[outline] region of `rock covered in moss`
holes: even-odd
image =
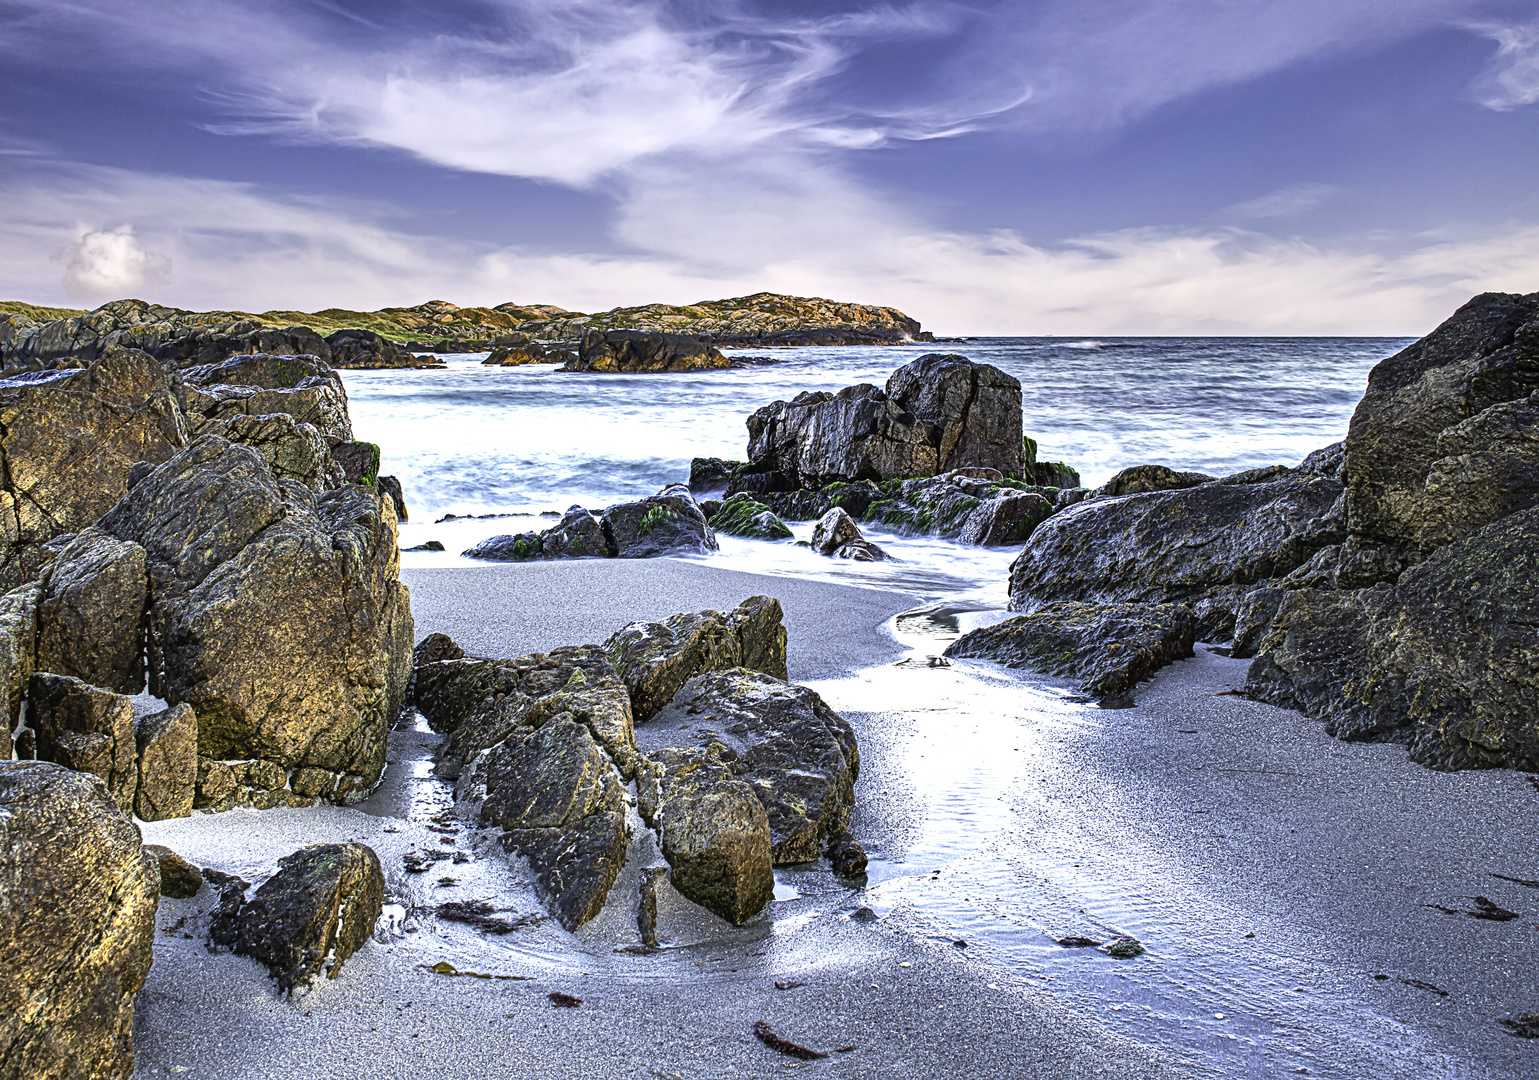
[[[661,622],[636,622],[628,625],[610,637],[604,647],[607,656],[630,693],[634,720],[642,723],[670,702],[681,686],[702,672],[744,667],[782,679],[788,678],[786,663],[787,639],[780,602],[772,597],[752,596],[727,615],[716,611],[677,614]]]
[[[349,441],[335,444],[331,448],[331,454],[340,467],[346,482],[374,486],[377,480],[380,463],[380,447],[373,442]]]
[[[772,837],[767,812],[750,785],[735,778],[731,767],[722,760],[719,743],[705,748],[666,748],[645,759],[638,774],[638,808],[644,820],[659,833],[663,855],[670,865],[670,881],[682,895],[737,926],[762,910],[773,897]]]
[[[793,534],[789,527],[766,505],[756,500],[745,491],[731,495],[709,516],[709,524],[714,531],[747,538],[772,540],[789,539]]]
[[[719,549],[714,534],[696,502],[683,485],[672,485],[646,499],[609,507],[603,514],[604,529],[617,558],[642,558],[673,554],[705,554]]]
[[[265,963],[284,993],[306,986],[319,974],[335,980],[347,960],[368,940],[382,911],[385,881],[380,862],[374,850],[360,843],[314,845],[280,859],[277,872],[257,889],[256,894],[233,912],[217,912],[209,931],[213,943]]]
[[[133,1017],[135,996],[150,970],[160,878],[154,858],[145,851],[137,828],[119,809],[99,779],[49,762],[0,762],[0,998],[0,1073],[29,1080],[126,1079],[134,1073]]]
[[[982,658],[1044,674],[1081,679],[1083,691],[1108,704],[1131,704],[1131,688],[1174,660],[1192,657],[1198,621],[1189,606],[1174,604],[1106,604],[1065,601],[1042,606],[1029,615],[1019,616],[965,634],[946,649],[946,656]]]

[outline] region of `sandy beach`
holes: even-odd
[[[944,648],[944,627],[896,616],[916,603],[905,595],[724,571],[674,559],[407,571],[419,636],[445,631],[476,655],[506,655],[601,639],[626,622],[775,594],[785,607],[791,677],[813,686],[856,727],[863,761],[852,828],[873,857],[865,889],[842,887],[823,869],[783,868],[770,910],[736,930],[669,892],[660,915],[661,953],[629,953],[646,832],[602,915],[572,935],[547,919],[495,937],[432,916],[445,899],[490,899],[511,921],[543,912],[525,873],[467,824],[432,820],[450,807],[448,787],[430,776],[431,732],[395,731],[385,782],[363,806],[207,815],[143,825],[146,842],[168,844],[193,861],[257,880],[301,844],[358,838],[378,851],[405,925],[360,950],[336,979],[288,1001],[255,961],[205,949],[210,892],[161,903],[155,964],[135,1009],[140,1075],[343,1077],[385,1076],[672,1077],[778,1076],[802,1068],[837,1076],[1158,1076],[1521,1077],[1535,1068],[1535,1044],[1507,1036],[1496,1019],[1539,1008],[1539,890],[1506,879],[1539,877],[1539,847],[1530,828],[1539,792],[1518,772],[1438,774],[1409,763],[1400,746],[1337,743],[1303,717],[1229,695],[1247,666],[1203,649],[1141,688],[1136,709],[1107,711],[1076,701],[1066,685],[970,663],[930,668],[923,658]],[[1130,961],[1054,943],[1064,935],[1138,937],[1148,952]],[[750,1033],[758,1020],[831,1056],[802,1063],[767,1050]],[[469,858],[407,876],[401,860],[411,850],[458,851]],[[1478,894],[1522,916],[1506,923],[1459,915]],[[557,990],[583,998],[580,1008],[554,1009],[545,995]],[[492,978],[432,973],[439,962]]]

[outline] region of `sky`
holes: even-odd
[[[443,299],[462,305],[551,303],[587,312],[646,302],[684,303],[765,290],[897,306],[940,334],[1422,335],[1476,291],[1539,291],[1539,0],[1040,0],[894,3],[619,0],[0,0],[0,297],[84,308],[127,295],[193,309],[365,309]]]

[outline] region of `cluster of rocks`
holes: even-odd
[[[544,531],[492,536],[462,553],[468,557],[499,561],[593,557],[618,558],[643,558],[668,555],[709,553],[719,548],[713,530],[700,506],[684,485],[670,485],[649,498],[615,505],[597,513],[575,505],[567,510],[558,523]]]
[[[719,350],[693,336],[628,330],[610,331],[590,330],[581,337],[576,357],[564,364],[563,371],[601,373],[643,373],[688,372],[728,368],[733,365]]]
[[[438,752],[437,774],[453,781],[461,810],[500,832],[504,849],[527,859],[550,911],[571,930],[600,912],[625,862],[628,842],[626,785],[635,782],[640,816],[657,834],[672,884],[683,895],[736,925],[764,908],[773,893],[773,866],[814,861],[834,845],[846,871],[863,862],[847,826],[860,759],[852,729],[811,690],[787,683],[786,640],[778,600],[754,596],[730,613],[708,611],[626,626],[602,645],[571,646],[513,659],[474,659],[446,641],[425,642],[416,669],[416,704],[433,728],[445,736]]]
[[[1539,705],[1530,659],[1539,648],[1539,545],[1539,295],[1484,294],[1471,300],[1433,333],[1374,367],[1344,442],[1315,452],[1294,468],[1275,466],[1217,479],[1155,466],[1134,468],[1036,528],[1011,570],[1011,606],[1027,615],[961,638],[950,651],[1052,669],[1042,657],[1061,641],[1057,673],[1084,677],[1093,691],[1117,651],[1134,660],[1101,694],[1122,699],[1122,685],[1189,651],[1194,620],[1196,640],[1225,643],[1234,656],[1253,658],[1246,685],[1249,696],[1306,712],[1339,738],[1403,740],[1415,759],[1439,768],[1496,766],[1539,770]]]
[[[530,341],[524,335],[520,335],[524,340],[496,344],[482,363],[488,366],[520,366],[534,364],[574,364],[578,358],[578,353],[572,349]]]

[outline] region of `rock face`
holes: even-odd
[[[883,389],[864,384],[829,393],[804,393],[790,402],[778,402],[757,411],[748,419],[750,467],[757,474],[779,474],[791,488],[814,488],[835,482],[925,477],[964,467],[991,468],[1010,478],[1020,478],[1025,471],[1020,382],[998,369],[953,355],[929,354],[895,371]]]
[[[147,586],[146,551],[136,543],[118,540],[92,527],[74,535],[42,573],[42,592],[37,615],[36,667],[47,672],[77,677],[92,685],[126,694],[140,693],[145,688],[144,653]]]
[[[672,885],[684,896],[738,926],[763,909],[773,896],[772,835],[767,812],[750,785],[734,778],[732,767],[722,759],[723,746],[715,744],[705,749],[668,747],[646,761],[638,777],[638,806],[643,819],[659,833],[663,853],[669,864]]]
[[[756,672],[739,668],[702,675],[686,684],[668,707],[649,726],[648,738],[655,741],[676,737],[680,724],[691,723],[699,749],[708,750],[712,742],[722,746],[715,756],[730,764],[734,777],[747,783],[767,812],[772,837],[772,856],[775,866],[819,859],[827,839],[847,828],[860,761],[853,730],[814,691]],[[710,717],[711,730],[700,730],[700,717]],[[659,752],[648,750],[649,759]]]
[[[107,349],[86,368],[0,379],[0,455],[7,465],[0,487],[0,587],[12,588],[37,577],[45,561],[41,546],[54,537],[88,527],[126,493],[130,468],[137,462],[162,463],[186,443],[187,433],[178,404],[179,381],[149,355],[133,349]]]
[[[1053,600],[1148,603],[1193,602],[1231,587],[1248,585],[1289,573],[1327,545],[1339,543],[1346,535],[1338,504],[1342,485],[1314,473],[1289,472],[1258,482],[1215,481],[1191,487],[1084,501],[1052,516],[1035,528],[1023,551],[1011,567],[1011,608],[1027,612]]]
[[[463,552],[464,556],[501,561],[520,561],[539,558],[607,557],[640,558],[684,554],[704,554],[718,549],[716,538],[702,510],[683,485],[670,485],[647,499],[611,506],[599,515],[577,506],[570,507],[559,523],[546,531],[494,536]]]
[[[224,424],[236,416],[263,417],[273,414],[287,414],[298,424],[312,426],[328,446],[353,440],[346,391],[339,374],[313,357],[257,355],[234,357],[222,363],[189,369],[185,374],[185,395],[188,427],[193,434],[202,433],[213,424]],[[217,428],[208,433],[221,434]]]
[[[691,336],[626,330],[607,331],[594,330],[583,334],[577,357],[563,366],[562,371],[602,373],[640,373],[685,372],[730,368],[730,361],[716,349]]]
[[[1104,705],[1131,705],[1131,688],[1171,662],[1192,656],[1198,620],[1190,608],[1175,604],[1103,604],[1066,601],[1046,605],[1029,614],[967,633],[946,649],[947,656],[983,658],[1041,673],[1082,679],[1082,690],[1100,699]]]
[[[1423,536],[1425,504],[1434,463],[1445,457],[1438,444],[1444,432],[1496,405],[1523,399],[1539,388],[1539,293],[1522,296],[1489,292],[1474,298],[1431,334],[1374,367],[1345,442],[1344,481],[1348,490],[1348,523],[1352,533],[1371,543],[1410,548],[1432,547],[1443,525],[1436,519],[1430,523],[1433,535]],[[1450,433],[1450,451],[1456,456],[1484,443],[1473,431],[1463,437]]]
[[[136,720],[135,735],[138,760],[134,814],[144,822],[191,816],[198,772],[197,738],[198,730],[196,714],[190,706],[181,704]]]
[[[669,703],[688,680],[705,672],[744,667],[783,680],[788,678],[786,663],[787,634],[782,624],[783,614],[779,601],[771,597],[753,596],[728,615],[713,611],[675,615],[662,622],[634,622],[611,636],[604,646],[606,655],[630,694],[634,722],[644,722]]]
[[[29,722],[37,736],[36,756],[102,778],[120,811],[131,814],[137,785],[135,723],[132,703],[127,697],[93,687],[76,678],[40,672],[32,675],[28,697]]]
[[[267,965],[284,993],[308,984],[320,973],[336,979],[343,965],[370,937],[383,908],[384,878],[380,861],[372,849],[360,843],[315,845],[280,859],[278,872],[233,914],[218,913],[210,929],[214,943],[252,957]]]
[[[1438,768],[1505,767],[1539,771],[1539,689],[1535,686],[1531,659],[1539,646],[1539,511],[1531,508],[1507,516],[1436,552],[1389,584],[1354,590],[1312,589],[1287,592],[1246,682],[1249,695],[1323,719],[1330,734],[1349,739],[1400,739],[1409,742],[1413,758]]]
[[[44,762],[0,762],[0,1074],[37,1080],[126,1079],[134,1073],[133,1002],[149,971],[160,883],[155,861],[142,847],[138,829],[117,808],[102,783],[94,777]]]
[[[811,540],[811,549],[825,556],[849,559],[856,561],[881,561],[888,558],[887,554],[878,546],[866,540],[859,527],[846,511],[839,507],[833,507],[815,525]]]
[[[393,510],[373,489],[350,486],[318,496],[297,484],[276,480],[255,451],[206,435],[140,481],[98,524],[101,532],[145,549],[149,576],[150,691],[174,704],[187,703],[197,712],[199,754],[209,759],[260,759],[308,790],[299,800],[318,795],[341,802],[372,787],[384,763],[386,731],[402,705],[410,666],[412,626],[407,592],[398,575],[398,547]],[[200,806],[219,802],[200,795]]]

